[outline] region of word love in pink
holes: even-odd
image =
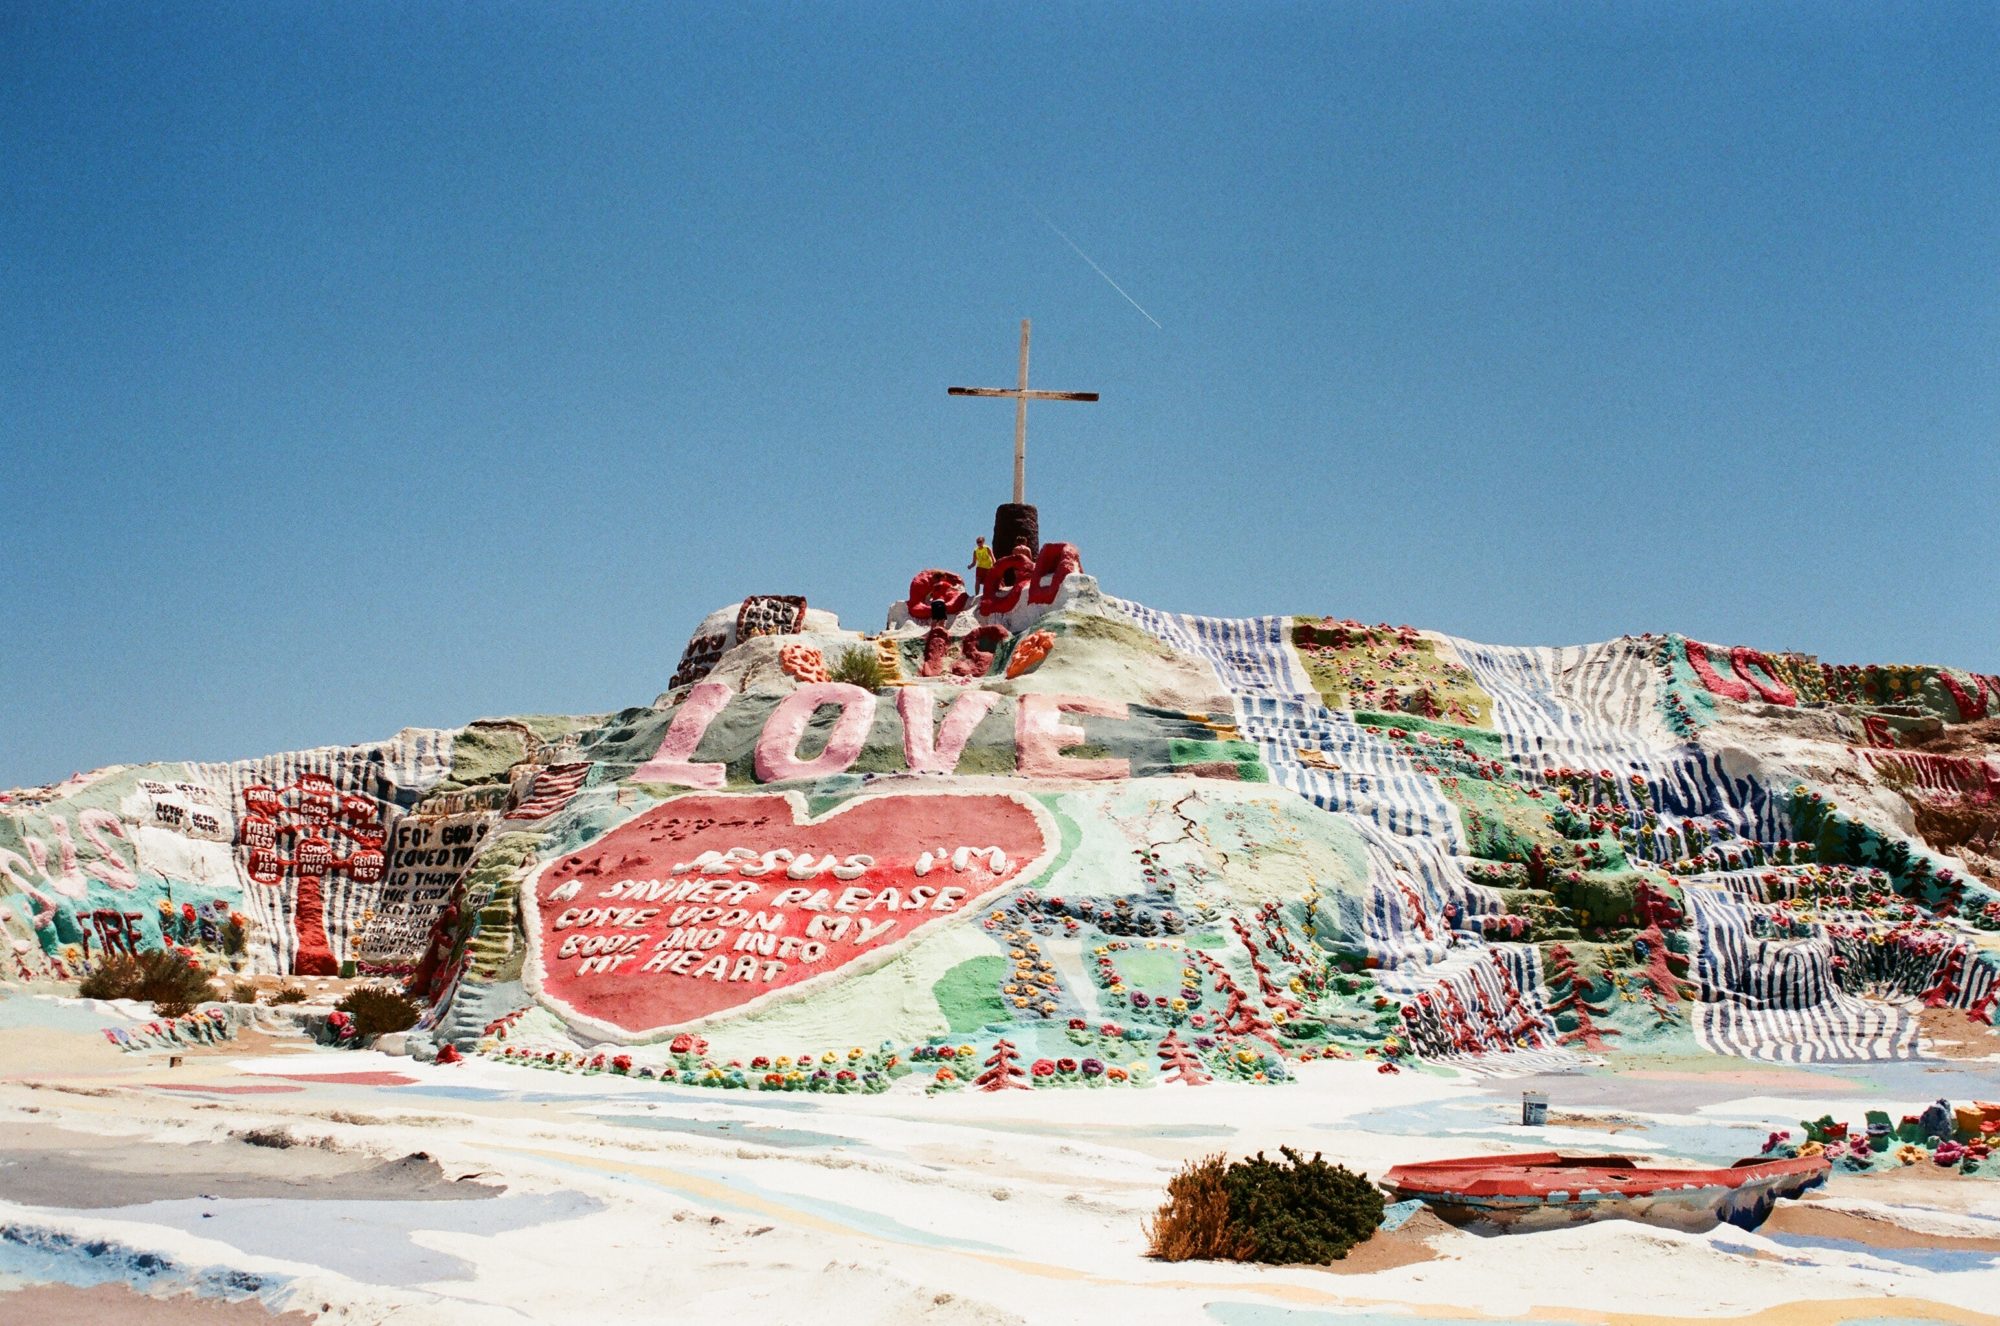
[[[847,771],[859,758],[876,714],[877,696],[859,686],[828,682],[803,685],[778,704],[767,719],[755,744],[754,777],[762,783],[821,778]],[[1082,728],[1063,719],[1073,714],[1123,719],[1128,706],[1084,696],[1028,694],[1018,696],[1015,736],[1017,770],[1025,776],[1103,780],[1130,776],[1127,759],[1081,759],[1062,752],[1087,740]],[[914,685],[897,691],[896,706],[902,723],[904,760],[911,772],[949,773],[955,770],[975,729],[1000,701],[996,692],[977,690],[957,693],[939,724],[935,718],[936,692]],[[674,716],[653,759],[635,769],[632,781],[666,783],[701,789],[721,789],[726,783],[724,764],[693,760],[703,735],[734,695],[727,684],[708,680],[696,685]],[[841,711],[823,750],[807,759],[797,753],[808,724],[821,708],[831,706]]]

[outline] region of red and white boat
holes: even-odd
[[[1748,1158],[1724,1168],[1671,1168],[1642,1164],[1624,1156],[1569,1156],[1551,1152],[1450,1159],[1395,1166],[1380,1183],[1396,1200],[1420,1199],[1449,1222],[1482,1232],[1545,1229],[1599,1219],[1628,1219],[1693,1231],[1705,1230],[1725,1221],[1748,1230],[1761,1224],[1779,1199],[1796,1197],[1824,1182],[1831,1164],[1824,1156],[1789,1159]]]

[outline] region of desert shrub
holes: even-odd
[[[857,646],[844,649],[832,663],[828,673],[833,681],[855,685],[872,692],[882,689],[887,684],[887,673],[875,649],[868,646]]]
[[[1228,1165],[1220,1154],[1187,1163],[1168,1182],[1167,1200],[1145,1226],[1149,1256],[1168,1261],[1205,1259],[1224,1260],[1246,1260],[1251,1250],[1248,1240],[1230,1224],[1228,1193],[1223,1179]]]
[[[1239,1229],[1252,1246],[1251,1259],[1262,1262],[1320,1264],[1344,1258],[1351,1247],[1371,1237],[1381,1221],[1384,1205],[1382,1194],[1364,1176],[1325,1162],[1317,1152],[1309,1161],[1291,1147],[1281,1147],[1284,1164],[1267,1160],[1262,1153],[1231,1165],[1223,1176],[1232,1227]]]
[[[247,982],[238,982],[232,988],[230,994],[231,1001],[240,1004],[253,1004],[257,1001],[258,991],[254,984]]]
[[[81,983],[78,991],[83,997],[102,999],[134,999],[152,1003],[160,1015],[179,1018],[192,1010],[194,1006],[212,997],[208,970],[184,957],[161,949],[137,954],[114,954],[106,956]]]
[[[1202,1259],[1321,1264],[1344,1258],[1353,1246],[1371,1237],[1381,1221],[1384,1198],[1364,1176],[1325,1162],[1317,1153],[1308,1161],[1290,1147],[1281,1147],[1284,1163],[1270,1161],[1262,1154],[1227,1165],[1220,1154],[1189,1163],[1169,1181],[1167,1199],[1146,1227],[1150,1256],[1171,1261]]]
[[[284,1005],[305,1002],[308,996],[305,990],[295,985],[287,985],[272,992],[268,1001],[271,1005]]]
[[[335,1008],[353,1018],[357,1036],[364,1039],[378,1035],[405,1030],[415,1025],[420,1011],[418,1004],[393,988],[385,985],[364,985],[351,990],[337,1002]]]

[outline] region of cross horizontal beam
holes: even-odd
[[[1036,390],[960,387],[947,388],[949,395],[985,397],[1000,397],[1033,400],[1054,400],[1095,402],[1100,400],[1099,392],[1067,392]]]

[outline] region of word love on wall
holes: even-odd
[[[754,777],[761,783],[823,778],[844,772],[858,760],[875,719],[878,697],[859,686],[834,682],[803,684],[771,710],[755,743]],[[1029,694],[1018,696],[1014,731],[1017,769],[1024,777],[1117,779],[1129,776],[1128,759],[1084,758],[1063,753],[1087,741],[1083,727],[1065,720],[1069,714],[1126,719],[1129,706],[1084,696]],[[903,731],[903,755],[911,772],[953,773],[975,730],[1001,700],[996,692],[980,690],[952,692],[940,721],[937,712],[937,691],[920,685],[899,689],[895,701]],[[653,758],[633,771],[631,780],[709,789],[721,789],[727,780],[724,764],[694,760],[700,740],[736,694],[725,683],[705,681],[695,686],[675,713]],[[799,754],[806,729],[820,709],[831,707],[840,712],[822,749],[809,757]]]
[[[1045,809],[1017,794],[937,792],[864,795],[813,820],[795,794],[691,795],[671,799],[536,872],[528,884],[529,988],[558,1013],[597,1035],[626,1040],[645,1039],[812,990],[836,975],[850,976],[880,964],[925,931],[980,908],[1005,890],[1040,873],[1060,838]]]

